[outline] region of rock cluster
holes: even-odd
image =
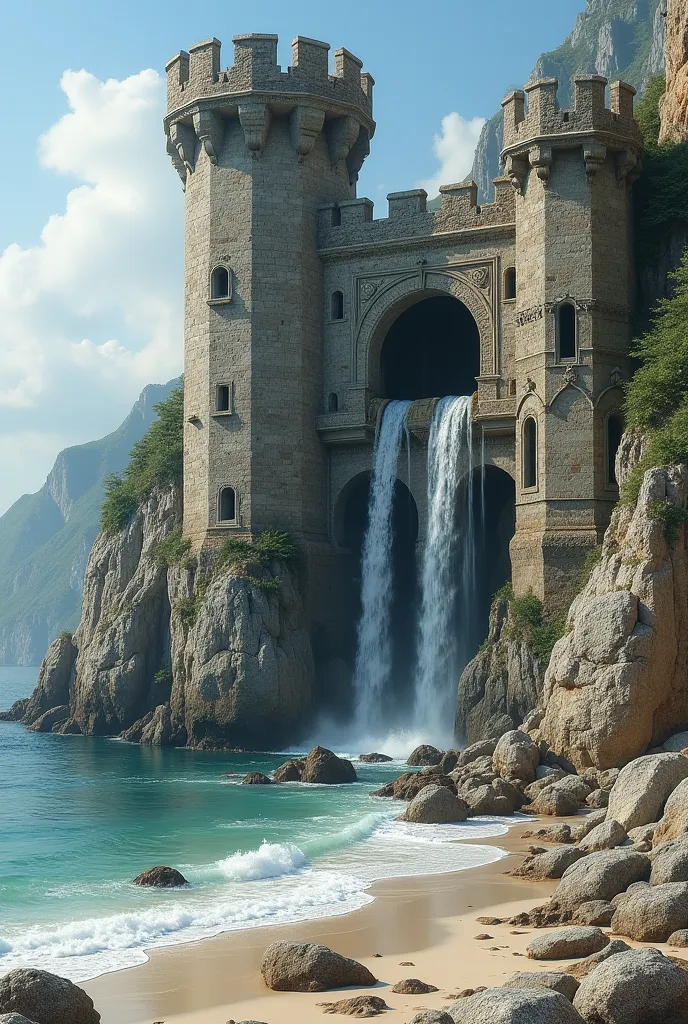
[[[88,994],[70,981],[44,971],[29,968],[12,970],[0,979],[0,1014],[23,1017],[36,1024],[99,1024],[101,1018]]]

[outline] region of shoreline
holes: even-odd
[[[286,1021],[292,1017],[301,1024],[322,1022],[323,1009],[316,1004],[347,997],[358,990],[320,993],[280,993],[267,990],[259,973],[264,948],[277,939],[320,942],[367,965],[381,981],[375,990],[394,1008],[403,1009],[410,1017],[421,1008],[447,1006],[447,995],[480,984],[501,984],[515,970],[539,968],[536,962],[524,959],[527,932],[512,937],[507,926],[489,929],[502,948],[496,953],[491,942],[476,941],[475,935],[485,929],[475,923],[476,916],[509,916],[545,901],[557,883],[522,880],[505,875],[527,851],[529,841],[520,838],[535,822],[520,820],[508,826],[508,833],[461,844],[497,847],[505,855],[488,864],[440,874],[402,876],[374,881],[368,890],[372,902],[344,914],[287,924],[242,929],[191,942],[147,950],[147,963],[101,975],[81,985],[92,996],[105,1024],[223,1024],[230,1020]],[[392,996],[390,987],[404,977],[416,977],[438,986],[439,992],[424,996]],[[412,960],[413,966],[400,966],[403,960]]]

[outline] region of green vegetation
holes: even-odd
[[[124,528],[136,511],[157,487],[162,489],[181,483],[183,467],[183,390],[180,386],[172,392],[168,399],[154,407],[158,417],[151,425],[146,433],[132,448],[129,462],[122,475],[112,474],[105,480],[105,497],[101,512],[101,528],[107,532],[116,532]]]
[[[493,604],[500,600],[507,600],[509,604],[511,620],[509,639],[529,642],[537,658],[544,664],[548,663],[555,643],[565,634],[565,618],[547,614],[541,601],[531,592],[520,597],[514,595],[512,584],[508,582],[496,592],[493,598]],[[484,642],[480,651],[487,649],[489,642]]]
[[[265,530],[255,536],[253,542],[231,538],[225,541],[219,550],[216,564],[218,568],[228,566],[247,567],[253,565],[266,566],[274,559],[280,559],[284,561],[292,561],[297,557],[298,551],[288,534],[278,530]]]
[[[190,541],[183,538],[179,528],[175,528],[168,536],[155,547],[152,557],[161,568],[168,568],[173,565],[178,565],[186,569],[192,569],[196,567],[196,559],[190,555]]]
[[[664,525],[664,532],[667,543],[671,546],[675,545],[679,538],[679,527],[688,523],[688,509],[677,506],[667,498],[666,500],[653,503],[650,509],[650,514],[652,518],[662,521]]]
[[[158,686],[170,686],[172,683],[172,672],[168,669],[160,669],[155,674],[153,678],[154,683]]]
[[[593,570],[597,564],[601,561],[602,555],[602,544],[589,549],[586,553],[581,572],[580,585],[581,590],[585,587],[589,580]]]

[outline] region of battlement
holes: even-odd
[[[372,99],[374,80],[370,74],[362,72],[362,62],[345,48],[335,50],[335,74],[329,74],[329,44],[298,35],[292,42],[292,65],[283,72],[277,61],[278,35],[252,34],[233,36],[234,62],[227,70],[221,70],[221,42],[215,38],[193,45],[188,52],[181,51],[167,63],[167,110],[170,115],[201,99],[226,98],[254,93],[267,94],[271,103],[280,104],[280,94],[291,97],[299,94],[317,97],[333,108],[334,115],[343,107],[352,107],[371,124],[372,120]]]
[[[606,105],[607,78],[596,75],[579,75],[574,78],[574,103],[572,109],[560,110],[557,103],[558,81],[554,78],[544,78],[528,83],[524,89],[513,92],[502,101],[504,113],[504,153],[519,149],[527,144],[541,140],[551,142],[561,139],[562,144],[575,144],[575,137],[582,134],[601,133],[608,137],[607,143],[613,142],[613,136],[619,139],[619,148],[630,142],[641,146],[641,136],[634,117],[633,100],[636,90],[626,83],[619,81],[610,84],[611,102],[609,109]]]
[[[495,178],[495,201],[489,204],[477,204],[477,186],[474,182],[445,185],[440,188],[440,205],[438,210],[427,210],[427,194],[423,188],[388,194],[388,218],[373,220],[374,205],[370,199],[359,198],[321,206],[319,210],[318,245],[321,250],[333,248],[381,243],[407,238],[418,239],[448,233],[495,227],[512,227],[515,223],[515,196],[509,177]]]

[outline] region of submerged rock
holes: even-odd
[[[133,880],[133,884],[152,887],[171,888],[184,886],[189,884],[182,874],[174,868],[167,866],[156,866],[141,873]]]
[[[99,1024],[101,1017],[94,1007],[93,1002],[86,992],[68,980],[44,971],[30,968],[12,970],[0,979],[0,1013],[14,1013],[23,1015],[36,1024]]]
[[[362,763],[370,763],[372,764],[389,762],[394,761],[392,757],[381,753],[373,752],[371,753],[359,755],[358,760]]]
[[[301,781],[306,783],[335,784],[348,783],[357,781],[357,776],[351,761],[336,756],[332,751],[317,745],[310,751],[305,760],[301,777]]]
[[[252,772],[246,775],[242,781],[242,785],[274,785],[273,780],[262,773],[255,771],[257,772]]]
[[[376,984],[377,980],[366,967],[354,960],[343,956],[322,945],[311,943],[296,943],[285,940],[274,941],[265,951],[261,963],[261,973],[267,986],[277,991],[317,992],[350,986],[371,986]]]
[[[292,759],[282,764],[274,771],[273,776],[275,782],[283,783],[284,782],[296,782],[301,781],[301,779],[305,765],[305,759]]]

